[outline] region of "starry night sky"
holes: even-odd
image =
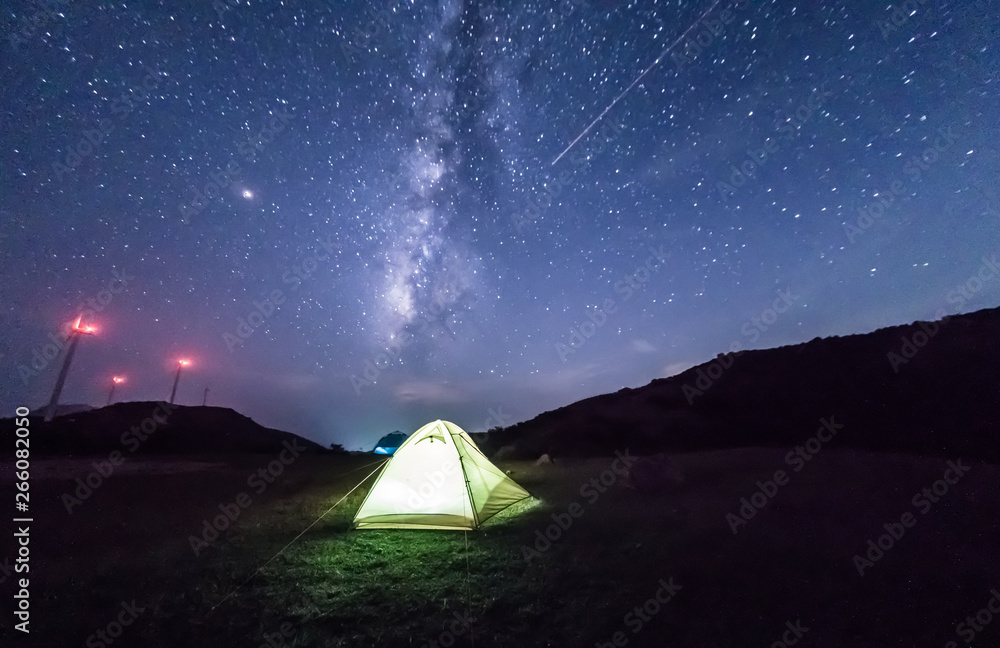
[[[563,0],[328,2],[49,2],[4,5],[0,169],[0,305],[3,411],[46,403],[62,361],[39,355],[79,313],[100,331],[80,342],[61,402],[104,405],[113,374],[127,377],[115,400],[165,399],[179,358],[191,359],[180,380],[178,403],[222,405],[321,442],[368,448],[384,433],[445,417],[472,431],[520,420],[579,399],[668,376],[733,348],[766,348],[999,305],[1000,279],[969,282],[990,255],[1000,254],[998,3],[913,0],[908,10],[857,0],[840,3]]]

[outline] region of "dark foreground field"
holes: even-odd
[[[251,456],[221,463],[217,459],[129,460],[68,514],[61,500],[91,468],[86,460],[32,463],[31,639],[11,632],[12,577],[3,569],[3,646],[466,646],[587,646],[602,645],[729,647],[787,645],[838,647],[963,645],[973,632],[976,646],[1000,646],[1000,617],[987,610],[1000,584],[1000,468],[965,460],[970,469],[933,502],[918,494],[943,477],[946,460],[850,452],[827,448],[795,474],[776,450],[740,450],[680,455],[686,481],[664,494],[639,493],[625,488],[611,470],[613,458],[569,461],[552,466],[500,462],[523,486],[541,499],[495,519],[478,532],[354,531],[348,528],[368,486],[358,490],[257,574],[258,569],[372,470],[369,457],[300,457],[258,495],[261,483],[246,480],[274,457]],[[779,469],[790,472],[790,480],[734,536],[727,518]],[[196,556],[189,540],[243,491],[252,500],[235,522]],[[891,526],[901,536],[860,576],[853,558],[906,513],[912,526]],[[604,494],[587,483],[602,475],[611,485]],[[11,491],[10,465],[3,464],[3,491]],[[539,538],[547,529],[555,539],[548,548]],[[524,546],[542,550],[526,560]],[[553,514],[568,528],[554,527]]]

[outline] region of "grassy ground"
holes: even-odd
[[[779,450],[747,450],[681,455],[686,482],[665,494],[636,493],[615,482],[604,494],[580,488],[612,466],[612,459],[575,460],[548,466],[500,462],[537,498],[493,519],[479,532],[352,531],[349,524],[367,488],[356,491],[264,568],[257,570],[372,470],[367,457],[301,457],[259,496],[247,484],[247,478],[274,458],[263,456],[187,465],[171,474],[169,460],[122,467],[69,515],[60,500],[90,468],[53,471],[32,483],[32,635],[12,645],[86,646],[90,636],[116,619],[124,601],[145,608],[111,646],[404,646],[445,645],[520,646],[591,646],[624,638],[629,646],[772,646],[792,622],[808,628],[799,646],[963,646],[955,625],[986,606],[992,589],[1000,587],[1000,468],[966,461],[972,469],[924,515],[910,499],[942,476],[947,464],[942,460],[849,452],[828,448],[806,465],[734,536],[725,517],[756,491],[756,483],[787,467]],[[242,491],[254,501],[218,539],[196,557],[188,539]],[[852,557],[908,511],[917,522],[862,578]],[[522,553],[575,501],[583,513],[544,551],[526,561]],[[672,600],[644,619],[626,614],[651,599],[669,579],[681,587]],[[1000,645],[1000,617],[977,634],[979,645]],[[470,631],[457,626],[456,615],[474,618]],[[8,611],[2,620],[5,646],[11,634]],[[1,488],[10,492],[9,469]],[[2,587],[9,605],[10,579]],[[8,539],[0,551],[13,551]]]

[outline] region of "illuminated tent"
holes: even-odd
[[[466,432],[453,423],[437,420],[420,428],[403,443],[384,467],[354,519],[354,528],[475,529],[495,514],[530,495],[486,458]]]
[[[379,440],[374,449],[374,454],[393,455],[401,444],[406,440],[407,436],[401,432],[397,431],[384,436]]]

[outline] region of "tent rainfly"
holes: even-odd
[[[379,475],[354,519],[355,529],[381,528],[474,530],[495,514],[531,495],[486,458],[468,434],[458,426],[447,421],[437,420],[422,427],[411,435],[396,451]]]

